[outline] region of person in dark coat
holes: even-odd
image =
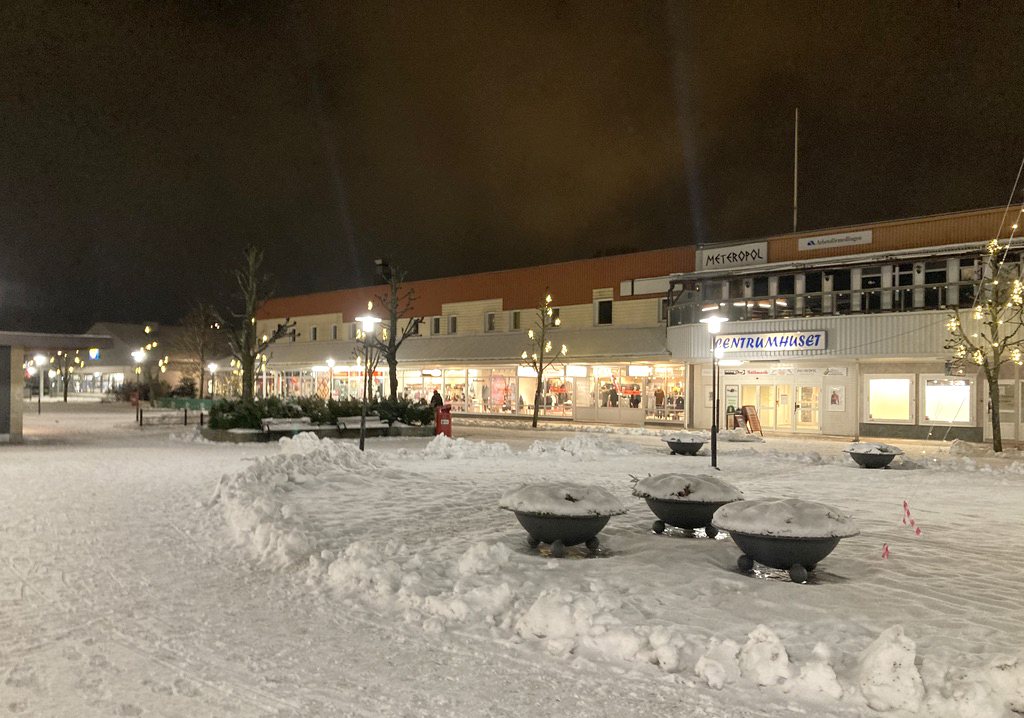
[[[443,406],[444,402],[442,397],[439,392],[435,389],[433,392],[430,402],[430,406],[435,410]]]

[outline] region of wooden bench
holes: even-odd
[[[359,436],[362,416],[349,416],[347,417],[337,417],[336,424],[343,438],[351,438]],[[365,428],[366,436],[374,437],[387,436],[390,428],[390,424],[382,419],[376,414],[367,414],[366,419]]]

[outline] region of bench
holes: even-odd
[[[365,435],[369,437],[377,437],[388,436],[391,425],[381,419],[378,414],[367,414],[365,426]],[[337,417],[336,422],[337,426],[341,433],[342,438],[354,438],[359,436],[362,416],[349,416],[347,417]]]

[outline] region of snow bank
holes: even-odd
[[[527,449],[526,454],[531,456],[557,459],[567,459],[579,461],[590,460],[604,456],[623,456],[637,454],[638,448],[634,445],[601,436],[593,436],[585,434],[580,434],[554,442],[548,441],[536,441]]]
[[[837,509],[821,503],[796,499],[760,499],[734,502],[720,507],[714,514],[712,523],[715,527],[728,531],[755,535],[802,538],[847,537],[859,534],[859,530],[849,516],[843,514]]]
[[[625,513],[626,509],[616,497],[603,488],[565,482],[553,482],[551,483],[525,484],[505,492],[501,497],[499,506],[504,509],[534,514],[571,517],[594,516],[611,516]]]
[[[743,493],[736,487],[721,479],[707,475],[696,475],[671,473],[641,478],[634,486],[633,495],[642,498],[651,498],[669,501],[708,502],[728,502],[742,499]]]
[[[876,710],[883,711],[897,709],[916,713],[921,707],[925,692],[921,677],[915,665],[916,645],[905,633],[902,626],[893,626],[882,633],[862,654],[858,672],[858,684],[870,707]]]
[[[452,439],[440,433],[434,437],[422,451],[422,456],[427,459],[458,460],[507,456],[512,455],[512,450],[507,444],[478,441],[471,441],[461,438]]]

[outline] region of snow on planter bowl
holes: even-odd
[[[733,502],[723,506],[715,512],[712,522],[715,527],[728,532],[743,553],[737,563],[741,571],[750,571],[755,561],[773,568],[788,570],[792,581],[803,583],[811,570],[835,548],[841,538],[858,535],[859,530],[850,518],[837,509],[821,503],[796,499],[760,499]]]
[[[706,441],[705,437],[698,434],[687,432],[680,432],[662,438],[670,450],[673,454],[690,455],[696,455]]]
[[[853,442],[844,451],[860,466],[864,468],[884,468],[890,464],[895,457],[904,453],[901,449],[884,443],[876,442]]]
[[[660,534],[664,532],[666,525],[691,530],[703,527],[709,539],[715,537],[719,531],[710,523],[716,511],[725,504],[743,499],[742,491],[722,479],[707,475],[670,473],[645,477],[637,481],[632,492],[636,496],[645,499],[650,509],[659,518],[652,525],[653,532]]]
[[[592,552],[600,546],[596,535],[605,527],[611,516],[625,513],[626,509],[617,498],[602,488],[565,482],[525,484],[505,492],[498,503],[500,507],[514,512],[519,521],[528,533],[528,542],[532,548],[542,543],[550,544],[550,554],[555,557],[564,556],[566,547],[583,543]]]

